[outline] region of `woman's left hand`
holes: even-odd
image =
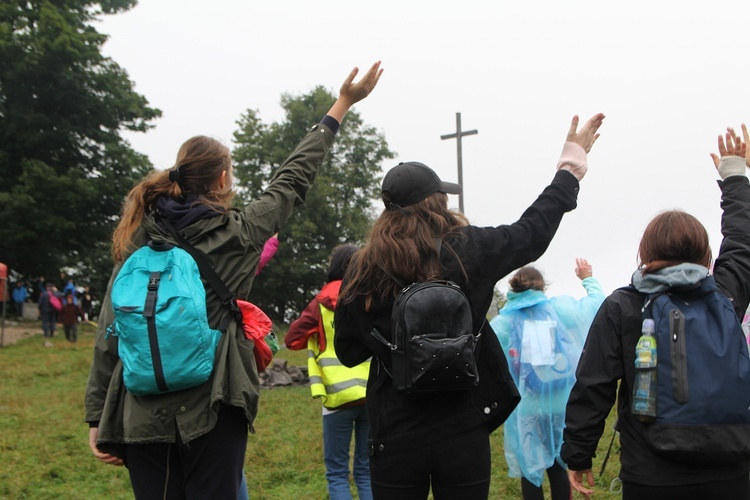
[[[587,153],[589,153],[593,145],[598,138],[600,134],[597,132],[605,116],[601,113],[597,113],[596,115],[592,116],[580,130],[577,130],[579,121],[579,117],[575,115],[572,120],[567,136],[566,141],[575,143],[582,147]]]
[[[575,471],[568,469],[568,475],[569,481],[573,490],[578,491],[586,500],[590,499],[594,492],[593,488],[594,484],[594,480],[593,473],[591,469],[580,471]],[[587,488],[584,484],[585,480],[589,487]]]
[[[92,452],[96,458],[105,463],[110,465],[119,466],[125,465],[122,459],[113,455],[106,453],[100,451],[96,445],[96,443],[98,436],[98,427],[91,427],[89,430],[89,445]]]
[[[714,165],[723,180],[731,176],[744,175],[746,166],[750,166],[750,149],[746,146],[750,139],[746,126],[742,124],[743,139],[736,134],[733,128],[728,127],[725,135],[718,135],[718,147],[719,155],[712,153],[710,154]]]
[[[718,168],[720,162],[720,158],[728,156],[737,156],[745,159],[747,166],[750,166],[750,152],[747,147],[747,143],[750,139],[748,136],[748,131],[745,124],[741,124],[744,140],[737,135],[733,128],[728,127],[725,135],[718,135],[718,144],[719,156],[711,152],[711,156],[714,162],[714,165]]]

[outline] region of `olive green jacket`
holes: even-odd
[[[235,321],[229,321],[230,314],[210,286],[206,285],[208,319],[212,329],[228,323],[228,327],[217,348],[213,373],[208,381],[194,388],[158,395],[136,396],[126,391],[122,379],[123,367],[118,355],[118,338],[106,333],[114,318],[110,295],[112,284],[120,266],[113,270],[98,322],[95,350],[85,396],[85,421],[99,427],[98,445],[102,451],[120,455],[122,443],[175,442],[178,431],[182,442],[188,442],[210,431],[216,423],[220,404],[243,407],[250,429],[258,410],[259,380],[253,354],[254,345],[237,326]],[[334,134],[326,125],[316,124],[280,168],[258,200],[251,202],[241,211],[233,210],[226,214],[199,220],[179,231],[184,238],[206,254],[210,263],[230,290],[240,299],[246,298],[251,288],[264,243],[286,223],[294,207],[302,203],[327,152],[333,144]],[[149,239],[175,241],[158,227],[152,215],[147,215],[135,236],[136,246],[145,244]]]

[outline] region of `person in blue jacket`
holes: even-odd
[[[504,425],[504,449],[510,477],[520,477],[524,500],[543,499],[542,481],[546,470],[553,500],[569,500],[571,489],[567,474],[559,455],[565,418],[565,406],[575,379],[575,371],[589,327],[605,296],[600,283],[593,277],[591,265],[584,259],[576,259],[576,273],[588,295],[580,300],[570,296],[547,297],[545,290],[547,285],[541,272],[533,266],[522,267],[510,280],[506,303],[491,323],[507,358],[512,376],[521,394],[521,401]]]
[[[28,297],[28,292],[26,287],[23,282],[20,281],[16,283],[15,287],[12,292],[12,296],[15,306],[15,310],[18,318],[23,318],[23,307]]]

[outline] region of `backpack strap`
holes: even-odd
[[[671,288],[658,292],[654,292],[645,294],[647,298],[643,306],[644,318],[652,318],[651,307],[652,303],[659,297],[663,295],[679,297],[681,300],[689,302],[706,296],[716,292],[723,293],[715,284],[715,282],[705,283],[705,277],[698,286],[686,288]]]
[[[158,389],[163,392],[167,392],[169,389],[166,383],[163,366],[157,335],[155,312],[157,299],[157,293],[160,280],[160,272],[156,271],[150,274],[148,283],[146,301],[144,307],[143,315],[147,321],[147,325],[149,344],[151,351],[154,368],[154,373]]]
[[[638,290],[631,284],[618,288],[614,291],[622,291],[636,295],[644,297],[644,302],[641,308],[642,313],[644,318],[652,318],[650,312],[646,312],[650,310],[650,306],[652,301],[655,297],[664,293],[665,292],[650,293],[642,292]]]
[[[396,351],[397,347],[396,345],[388,341],[377,329],[378,328],[373,328],[372,332],[371,330],[371,335],[380,342],[386,346],[392,351]]]
[[[234,295],[227,287],[213,268],[208,262],[204,253],[193,246],[185,240],[166,218],[160,218],[160,220],[179,244],[195,261],[199,269],[201,275],[209,284],[218,295],[223,305],[228,308],[233,317],[238,321],[242,321],[242,315]]]
[[[373,328],[373,329],[370,333],[375,339],[386,346],[391,352],[397,350],[397,346],[389,341],[379,332],[377,328]],[[382,367],[383,369],[390,378],[394,378],[388,369],[383,361],[378,355],[374,356],[378,363],[378,371]]]

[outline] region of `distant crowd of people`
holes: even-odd
[[[78,326],[81,321],[92,321],[95,317],[94,309],[95,301],[89,286],[77,287],[73,278],[64,273],[60,273],[60,281],[56,284],[41,276],[30,285],[21,280],[15,282],[12,287],[11,298],[13,302],[15,315],[19,318],[24,318],[28,307],[33,305],[36,309],[36,318],[41,320],[41,325],[44,337],[49,338],[54,337],[57,323],[63,326],[66,339],[71,342],[76,342],[78,337]]]

